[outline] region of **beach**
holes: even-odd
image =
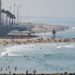
[[[75,67],[75,44],[74,42],[70,42],[66,43],[68,42],[64,43],[64,42],[62,43],[43,43],[39,44],[39,43],[34,44],[36,43],[30,44],[31,43],[25,44],[20,44],[8,45],[2,46],[4,45],[0,45],[0,73],[2,74],[6,73],[7,75],[11,70],[11,73],[15,73],[20,74],[24,73],[25,74],[28,69],[28,73],[33,73],[34,70],[36,70],[36,74],[43,74],[41,73],[46,74],[59,73],[63,73],[65,72],[70,73],[74,73]],[[17,68],[15,72],[15,70],[16,66]]]
[[[0,75],[75,75],[75,1],[73,0],[60,0],[62,1],[56,0],[34,0],[0,0]]]
[[[33,74],[33,71],[36,70],[36,74],[41,75],[39,74],[43,74],[42,73],[46,75],[48,74],[48,75],[52,74],[57,75],[61,75],[61,72],[64,75],[65,72],[69,73],[68,74],[72,73],[72,75],[75,71],[75,39],[73,34],[72,36],[68,38],[64,37],[67,36],[67,37],[70,35],[66,34],[70,31],[65,31],[65,34],[64,32],[60,32],[59,31],[59,35],[62,34],[65,36],[63,37],[60,38],[56,36],[55,38],[49,37],[47,37],[51,34],[45,35],[45,34],[40,36],[40,37],[38,36],[39,34],[37,36],[39,37],[25,38],[13,38],[15,39],[7,38],[0,38],[0,71],[1,69],[2,67],[2,72],[1,70],[0,73],[1,75],[5,73],[8,75],[10,71],[12,75],[14,72],[17,75],[26,74],[27,69],[29,74],[31,74],[29,73]],[[74,29],[73,31],[69,34],[72,34],[74,33]],[[17,67],[17,71],[15,71],[15,67]],[[58,34],[58,33],[56,34],[57,36]],[[10,68],[7,67],[10,66]],[[43,37],[44,36],[46,37]]]
[[[56,39],[48,38],[43,38],[39,37],[41,38],[29,38],[25,39],[27,38],[23,39],[25,38],[21,39],[0,39],[0,44],[3,45],[8,45],[12,44],[10,45],[19,44],[30,44],[28,43],[33,44],[35,44],[40,43],[38,44],[44,43],[42,44],[47,43],[52,43],[56,42],[54,43],[58,42],[56,43],[62,42],[60,43],[67,42],[75,42],[75,38],[66,39],[60,38],[54,38]]]

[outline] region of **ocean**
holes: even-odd
[[[43,24],[41,23],[46,24],[59,25],[70,26],[75,26],[75,18],[56,18],[44,17],[27,17],[23,19],[26,19],[24,20],[31,21],[33,23],[40,23]]]
[[[69,43],[50,43],[46,44],[48,43],[44,44],[27,44],[15,45],[11,45],[7,46],[9,45],[6,46],[0,45],[0,73],[9,73],[11,70],[11,73],[15,73],[13,72],[20,73],[26,73],[26,69],[27,71],[28,69],[29,73],[33,73],[33,70],[36,70],[36,73],[55,73],[59,72],[60,73],[69,72],[67,73],[71,72],[71,73],[75,72],[75,43],[71,42],[67,42]],[[55,35],[58,37],[69,38],[75,38],[75,29],[72,27],[71,29],[63,31],[64,32],[59,32]],[[48,32],[47,34],[41,34],[43,35],[39,34],[42,36],[51,37],[51,33],[50,36]],[[15,72],[15,67],[17,67],[17,69]]]

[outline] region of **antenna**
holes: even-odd
[[[20,26],[21,24],[21,7],[22,7],[20,3]]]
[[[15,14],[15,2],[14,4],[14,16]],[[15,18],[14,20],[14,26],[15,24]]]

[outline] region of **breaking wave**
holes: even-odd
[[[57,46],[57,48],[74,48],[75,46],[75,45],[64,45],[60,46]]]
[[[5,48],[5,51],[1,53],[1,58],[2,56],[24,56],[27,55],[28,56],[29,55],[29,56],[32,56],[32,55],[37,55],[37,54],[47,54],[47,53],[53,54],[53,53],[55,54],[56,53],[56,51],[58,51],[58,50],[63,48],[63,49],[66,49],[66,48],[75,48],[75,45],[74,44],[65,44],[63,43],[62,45],[61,43],[52,43],[52,44],[35,44],[35,45],[34,44],[28,44],[28,45],[14,45],[14,46],[10,46]],[[55,50],[57,50],[55,51]]]

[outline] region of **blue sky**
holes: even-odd
[[[2,8],[4,8],[9,10],[10,6],[12,7],[12,11],[13,13],[14,3],[16,4],[16,10],[18,5],[19,6],[21,3],[21,16],[24,16],[22,17],[27,16],[34,16],[41,17],[39,16],[48,17],[63,18],[75,18],[75,0],[2,0]]]

